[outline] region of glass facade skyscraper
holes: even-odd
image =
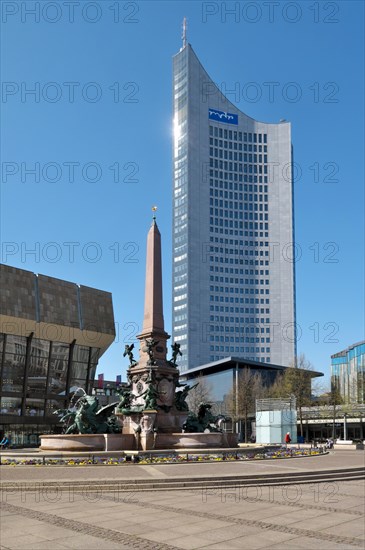
[[[288,122],[273,124],[259,122],[244,114],[223,95],[203,68],[191,46],[187,43],[173,59],[173,106],[174,128],[173,161],[173,340],[180,343],[183,355],[179,362],[181,371],[230,356],[287,366],[293,362],[295,354],[295,295],[293,197],[291,128]]]
[[[348,347],[348,348],[331,356],[331,380],[332,388],[337,389],[345,403],[352,403],[365,404],[365,341],[361,341]]]

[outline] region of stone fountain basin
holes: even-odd
[[[154,437],[153,433],[143,434],[139,437],[134,434],[61,434],[51,435],[45,434],[40,436],[41,444],[40,449],[47,451],[71,452],[78,451],[92,452],[99,451],[118,451],[142,449],[142,450],[157,449],[193,449],[216,448],[230,448],[237,447],[237,434],[224,433],[218,432],[211,432],[209,433],[159,433]]]
[[[105,451],[122,450],[127,449],[131,450],[135,449],[135,439],[133,435],[123,434],[61,434],[51,435],[45,434],[40,436],[41,442],[40,450],[63,451]]]
[[[236,434],[216,432],[211,432],[207,433],[174,433],[170,434],[164,433],[158,433],[156,438],[155,449],[163,449],[186,448],[193,449],[216,448],[224,448],[237,447],[237,443],[238,435]]]

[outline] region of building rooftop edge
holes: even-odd
[[[271,122],[261,121],[254,118],[250,116],[243,111],[236,105],[229,100],[221,91],[217,86],[214,80],[212,79],[203,65],[195,51],[188,41],[185,47],[184,45],[177,53],[173,55],[173,59],[183,52],[185,50],[189,48],[193,54],[196,58],[199,64],[207,75],[210,80],[218,90],[225,98],[228,104],[239,111],[239,113],[256,123],[274,126],[288,125],[291,126],[291,122],[283,119],[282,121],[276,122]]]
[[[365,344],[365,340],[361,340],[363,341],[360,341],[350,345],[346,348],[345,349],[335,353],[336,354],[331,355],[331,358],[336,358],[346,354],[346,353],[350,351],[356,347],[360,346]]]
[[[40,276],[42,277],[46,277],[53,280],[58,281],[64,282],[75,285],[79,287],[87,288],[93,290],[107,294],[111,295],[113,294],[109,291],[103,290],[95,287],[91,287],[91,286],[78,283],[57,277],[40,273],[37,273],[31,270],[28,270],[21,268],[16,267],[8,264],[2,263],[0,263],[0,270],[4,267],[14,270],[21,271],[26,273],[30,273],[38,277]]]
[[[228,369],[230,364],[235,363],[241,365],[249,365],[276,370],[284,370],[291,367],[281,365],[277,365],[270,363],[266,363],[259,361],[255,361],[237,357],[230,356],[219,360],[204,364],[194,368],[186,370],[180,373],[180,376],[183,376],[191,374],[195,374],[203,370],[212,369],[220,365],[225,364]],[[318,372],[320,371],[307,371],[313,374],[313,377],[317,377],[324,376],[324,373]]]

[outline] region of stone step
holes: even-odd
[[[0,487],[3,492],[24,491],[28,492],[37,491],[51,491],[56,489],[60,491],[68,491],[72,488],[74,492],[112,491],[129,492],[144,491],[192,489],[223,487],[258,485],[289,485],[301,483],[317,483],[329,481],[339,481],[365,479],[365,468],[349,468],[331,471],[305,472],[286,474],[244,476],[205,478],[166,479],[115,481],[106,480],[102,481],[65,481],[61,483],[53,481],[36,482],[3,482]]]

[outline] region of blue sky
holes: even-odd
[[[283,118],[291,121],[295,163],[300,176],[295,183],[295,231],[299,254],[296,262],[298,351],[304,352],[315,368],[329,375],[330,355],[364,338],[364,272],[363,97],[364,7],[362,2],[122,2],[105,0],[97,2],[19,2],[2,0],[2,100],[1,261],[14,266],[112,292],[118,338],[101,360],[97,371],[112,379],[120,372],[125,380],[126,362],[122,357],[124,346],[139,330],[143,315],[146,234],[150,224],[152,204],[158,205],[158,223],[162,234],[165,322],[167,331],[171,331],[171,244],[172,56],[181,48],[181,25],[184,15],[188,18],[188,39],[210,76],[245,113],[261,121],[276,122]]]

